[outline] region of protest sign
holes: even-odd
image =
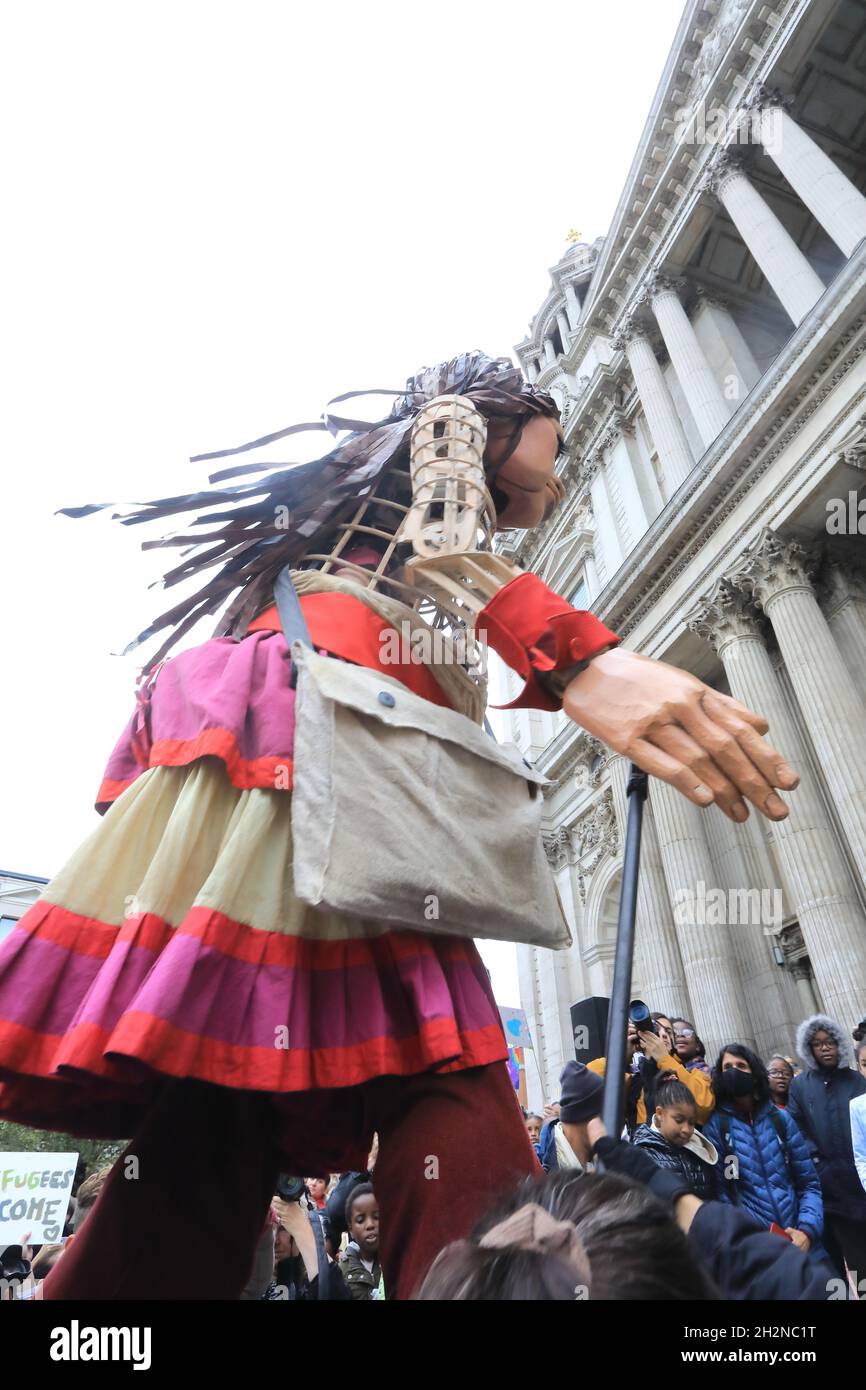
[[[29,1235],[29,1243],[33,1245],[57,1242],[61,1240],[78,1159],[78,1153],[0,1152],[0,1250],[11,1244],[21,1244],[24,1236]]]

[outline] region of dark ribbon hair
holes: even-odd
[[[144,669],[151,670],[198,620],[226,605],[214,635],[242,636],[251,620],[268,603],[276,576],[287,563],[297,568],[308,552],[321,551],[344,520],[399,458],[406,459],[413,421],[424,404],[442,394],[466,395],[487,419],[513,419],[514,425],[499,466],[513,453],[528,418],[540,414],[559,420],[559,409],[551,396],[531,386],[508,358],[491,358],[476,350],[411,376],[402,390],[351,391],[332,399],[319,421],[297,424],[233,448],[194,456],[192,462],[231,457],[305,431],[353,432],[326,455],[304,464],[276,464],[266,460],[224,468],[208,477],[214,485],[257,473],[258,479],[135,504],[132,512],[113,516],[127,526],[203,509],[187,526],[204,529],[144,542],[141,548],[183,547],[180,564],[163,575],[166,588],[216,568],[202,588],[159,616],[125,648],[124,655],[166,628],[174,629]],[[331,414],[331,407],[352,398],[379,394],[397,397],[387,418],[370,423]],[[60,513],[77,519],[117,504],[108,503],[61,509]],[[282,515],[289,518],[284,528],[276,519]]]

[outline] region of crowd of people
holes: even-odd
[[[704,1202],[732,1207],[750,1217],[753,1228],[780,1238],[810,1258],[811,1269],[830,1272],[813,1296],[857,1296],[866,1289],[866,1227],[866,1018],[853,1031],[853,1047],[842,1025],[820,1013],[803,1020],[796,1033],[797,1060],[776,1052],[765,1063],[750,1047],[734,1041],[722,1046],[712,1067],[693,1022],[654,1011],[651,1032],[628,1023],[625,1138],[632,1149],[676,1181],[681,1191]],[[527,1115],[527,1127],[545,1172],[583,1171],[592,1164],[587,1122],[599,1113],[605,1058],[598,1058],[585,1067],[569,1062],[563,1073],[563,1096],[542,1115]],[[625,1171],[639,1171],[633,1160],[619,1158]]]
[[[501,1197],[468,1238],[446,1246],[416,1293],[418,1299],[474,1300],[613,1298],[855,1299],[866,1291],[866,1208],[866,1018],[853,1030],[853,1048],[840,1024],[821,1014],[804,1019],[797,1032],[797,1059],[776,1052],[766,1062],[742,1042],[726,1043],[710,1066],[694,1022],[653,1011],[648,1025],[628,1024],[624,1130],[619,1138],[605,1134],[600,1118],[606,1058],[564,1066],[560,1098],[524,1120],[543,1173]],[[379,1260],[379,1210],[375,1189],[376,1144],[362,1172],[279,1179],[242,1300],[381,1300],[388,1297]],[[107,1167],[87,1176],[79,1172],[62,1244],[16,1250],[18,1287],[5,1295],[39,1299],[41,1282],[78,1236],[111,1170]]]

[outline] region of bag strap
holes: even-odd
[[[279,573],[274,585],[274,597],[285,639],[290,650],[294,641],[298,641],[312,649],[313,644],[310,634],[292,578],[291,565],[286,565]]]
[[[312,649],[313,643],[292,578],[291,566],[287,565],[279,573],[274,585],[274,597],[285,639],[290,650],[293,642],[298,641]],[[496,742],[496,737],[488,719],[485,714],[484,723],[485,732]],[[292,662],[292,685],[295,685],[296,673]]]
[[[787,1175],[796,1191],[796,1184],[788,1144],[788,1137],[784,1122],[780,1113],[771,1101],[770,1120],[775,1130],[781,1148]]]

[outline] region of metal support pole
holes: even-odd
[[[606,1042],[606,1064],[602,1105],[602,1120],[609,1135],[619,1139],[624,1121],[623,1105],[628,1011],[630,1001],[643,811],[648,794],[648,775],[631,763],[627,789],[627,820],[614,968]]]

